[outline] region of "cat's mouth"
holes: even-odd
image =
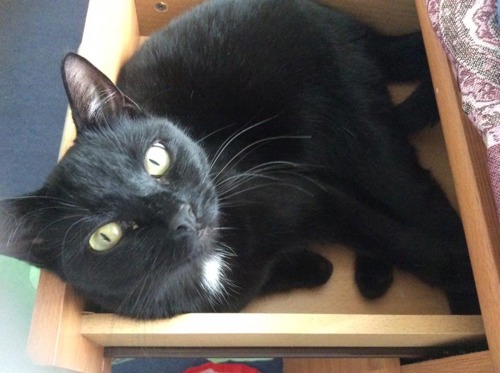
[[[196,232],[192,232],[191,245],[191,254],[189,255],[187,260],[190,262],[199,260],[211,255],[215,253],[214,240],[214,229],[209,226],[205,226],[197,229],[196,228]]]
[[[209,294],[213,296],[224,292],[224,283],[223,279],[225,278],[224,269],[224,256],[217,248],[215,243],[214,236],[216,230],[211,227],[207,226],[197,230],[198,240],[199,245],[193,253],[189,257],[186,264],[190,266],[195,264],[200,271],[200,283],[203,289]]]

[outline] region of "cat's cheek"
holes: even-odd
[[[213,228],[217,226],[218,226],[219,220],[219,209],[217,204],[211,204],[205,209],[205,213],[202,218],[203,222],[202,220],[203,225],[209,228]]]
[[[197,200],[197,210],[199,213],[199,217],[200,221],[204,226],[209,227],[213,227],[217,225],[219,213],[219,204],[217,196],[215,191],[209,184],[208,186],[204,185],[202,190],[198,194],[202,197]]]

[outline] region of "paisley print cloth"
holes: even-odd
[[[462,97],[462,105],[464,110],[473,124],[481,134],[487,149],[490,179],[497,207],[497,214],[500,218],[500,29],[498,18],[497,0],[426,0],[429,16],[433,27],[454,69]]]

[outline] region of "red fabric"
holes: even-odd
[[[247,365],[239,364],[234,364],[230,363],[226,364],[218,364],[209,362],[200,366],[187,369],[184,373],[261,373],[256,369]]]

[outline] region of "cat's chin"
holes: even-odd
[[[186,263],[188,267],[193,265],[198,268],[201,277],[200,279],[202,288],[211,296],[219,296],[224,292],[223,279],[225,278],[224,269],[226,266],[224,262],[225,254],[218,248],[214,238],[215,233],[215,229],[211,227],[205,227],[197,231],[197,235],[196,240],[198,241],[197,245],[198,249],[191,256]]]
[[[224,279],[224,262],[223,258],[221,254],[213,253],[215,254],[207,255],[202,259],[202,286],[209,294],[219,296],[224,292],[223,277]]]

